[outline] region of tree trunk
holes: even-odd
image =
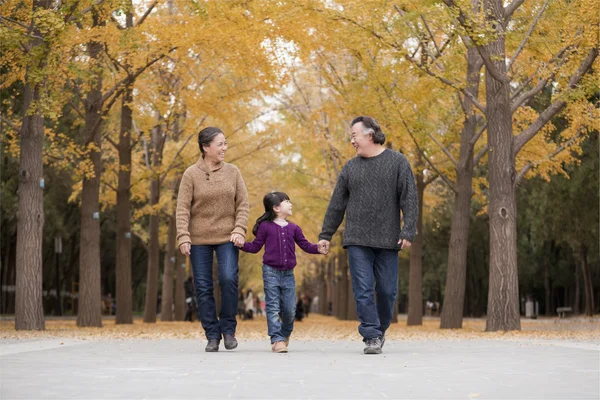
[[[24,108],[25,112],[20,134],[21,139],[18,196],[18,209],[16,263],[16,293],[15,326],[16,330],[44,330],[45,326],[42,293],[43,288],[42,257],[43,229],[44,225],[43,190],[43,169],[42,152],[44,132],[44,119],[42,111],[34,108],[40,99],[40,87],[43,83],[32,83],[31,71],[28,67],[24,97]],[[33,8],[35,11],[43,7],[36,1]],[[35,39],[34,46],[42,46],[41,40]]]
[[[585,316],[592,317],[594,313],[594,305],[593,286],[590,268],[589,267],[587,257],[587,247],[582,243],[580,247],[580,252],[582,271],[584,280],[585,300]]]
[[[575,263],[575,291],[573,305],[573,313],[577,316],[580,312],[580,302],[581,294],[580,279],[581,281],[580,274],[580,268],[578,263]]]
[[[176,232],[175,221],[173,218],[169,218],[168,227],[167,246],[164,259],[163,270],[161,317],[161,321],[173,321],[173,315],[172,310],[173,308],[173,287],[174,269],[176,268],[175,247]],[[181,280],[177,282],[183,286],[183,281]]]
[[[33,24],[34,28],[32,34],[36,37],[30,41],[31,51],[38,52],[39,64],[27,68],[25,79],[24,104],[24,114],[20,134],[20,159],[18,193],[16,267],[16,287],[15,326],[16,330],[45,330],[42,293],[43,289],[42,256],[44,218],[43,189],[43,157],[44,119],[42,107],[38,103],[41,99],[41,89],[45,84],[45,78],[40,79],[38,69],[45,67],[45,59],[46,45],[37,26]],[[34,0],[32,8],[33,13],[51,8],[51,0]],[[39,55],[39,48],[43,53]]]
[[[185,319],[186,309],[185,296],[184,283],[186,279],[186,263],[185,258],[178,249],[175,249],[176,267],[176,275],[175,298],[175,321],[182,321]]]
[[[84,138],[86,146],[92,145],[89,156],[93,169],[93,174],[85,174],[83,178],[81,198],[80,217],[81,225],[80,230],[79,285],[79,300],[77,326],[86,327],[102,327],[101,304],[101,282],[99,200],[101,167],[101,136],[102,80],[101,71],[96,70],[95,80],[86,96],[85,105],[86,112],[85,117]],[[102,49],[102,44],[97,42],[90,42],[87,47],[90,59],[97,60]]]
[[[152,178],[150,184],[150,205],[153,209],[152,213],[149,218],[149,232],[148,255],[148,266],[146,292],[146,298],[144,314],[144,323],[156,323],[157,301],[160,247],[159,246],[159,217],[158,213],[154,208],[158,204],[159,198],[159,183],[157,179]],[[172,294],[172,274],[171,276],[171,296]]]
[[[348,290],[349,286],[348,277],[348,264],[347,253],[345,249],[340,246],[338,252],[338,263],[340,276],[340,280],[338,281],[339,291],[339,297],[338,312],[337,317],[341,320],[348,320],[348,297],[349,295]],[[343,237],[343,233],[339,235]]]
[[[486,65],[486,106],[488,125],[489,154],[488,158],[489,178],[489,200],[490,258],[488,308],[486,324],[486,331],[511,330],[520,330],[519,299],[516,234],[516,202],[514,184],[516,176],[514,155],[512,149],[513,138],[512,127],[512,116],[510,102],[510,83],[506,74],[505,38],[502,21],[504,17],[502,0],[484,0],[484,9],[486,16],[495,27],[497,35],[494,40],[483,47],[484,55],[496,72],[492,72]]]
[[[551,300],[552,296],[552,289],[550,280],[549,263],[550,265],[549,257],[550,257],[546,251],[543,257],[544,275],[545,300],[545,315],[550,316],[554,314]],[[544,250],[546,250],[545,247],[544,245]]]
[[[410,248],[409,285],[408,311],[407,322],[407,326],[422,325],[423,309],[422,304],[423,300],[422,291],[422,259],[423,237],[422,226],[424,193],[425,189],[425,184],[422,170],[420,167],[416,177],[419,211],[417,225],[417,234]]]
[[[327,281],[327,267],[328,265],[325,259],[321,259],[320,266],[320,272],[319,277],[320,275],[319,295],[318,293],[319,298],[319,302],[318,306],[319,308],[318,312],[323,315],[327,315],[328,307],[328,299],[327,292],[328,294]]]
[[[451,230],[448,254],[448,264],[443,308],[441,314],[440,329],[458,329],[462,328],[467,262],[467,251],[470,220],[470,204],[472,195],[473,163],[473,153],[474,145],[472,141],[476,133],[477,120],[473,103],[468,97],[464,97],[464,109],[466,116],[460,139],[460,147],[458,164],[456,168],[457,177],[455,198],[451,224]],[[476,48],[472,47],[467,50],[467,85],[466,89],[473,97],[477,98],[479,90],[480,73],[482,61]]]
[[[120,136],[118,145],[119,163],[116,212],[117,224],[117,232],[116,286],[116,324],[133,324],[132,306],[131,237],[132,239],[130,214],[131,161],[132,157],[131,139],[132,121],[132,110],[130,106],[133,100],[133,88],[130,84],[124,92],[122,99]]]

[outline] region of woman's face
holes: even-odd
[[[204,146],[205,159],[214,162],[219,162],[224,161],[225,155],[227,148],[227,142],[223,133],[220,133],[214,137],[209,146]]]

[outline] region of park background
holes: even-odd
[[[405,154],[414,170],[421,206],[418,235],[411,248],[400,256],[398,309],[407,325],[422,325],[427,302],[439,303],[442,315],[425,328],[473,328],[464,317],[486,318],[472,329],[492,331],[519,330],[529,304],[528,316],[555,316],[559,307],[590,317],[600,309],[598,117],[598,14],[595,0],[522,0],[364,1],[293,1],[7,0],[0,4],[2,149],[1,172],[1,313],[15,318],[2,329],[44,330],[46,317],[71,314],[80,328],[103,326],[103,305],[109,292],[116,303],[114,324],[182,320],[185,313],[183,282],[190,273],[189,262],[176,251],[174,216],[178,185],[183,171],[199,157],[196,135],[205,126],[219,126],[230,142],[226,160],[240,167],[250,195],[250,227],[262,211],[262,196],[272,190],[287,192],[294,203],[293,221],[301,226],[309,240],[316,242],[328,201],[342,165],[354,155],[348,136],[349,123],[357,114],[375,116],[386,134],[388,146]],[[340,247],[342,230],[328,256],[299,254],[296,275],[298,292],[319,298],[318,312],[343,320],[356,320],[345,251]],[[260,255],[240,255],[240,288],[261,292]]]

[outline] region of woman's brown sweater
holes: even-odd
[[[188,168],[184,173],[180,184],[177,202],[176,221],[178,246],[184,243],[191,243],[192,245],[221,244],[229,241],[232,233],[238,233],[245,237],[246,233],[249,213],[249,204],[247,190],[239,169],[232,164],[222,162],[211,168],[201,157],[196,164]]]

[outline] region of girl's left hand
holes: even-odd
[[[242,247],[244,244],[245,240],[243,236],[237,233],[232,233],[230,240],[236,247]]]

